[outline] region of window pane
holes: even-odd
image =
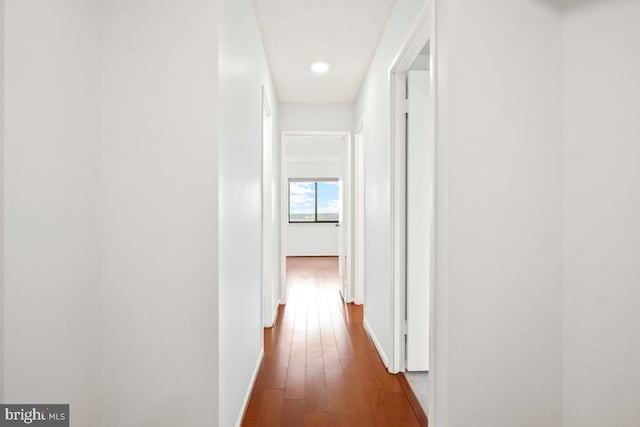
[[[318,204],[318,221],[339,221],[339,189],[337,180],[331,182],[318,182],[317,192]]]
[[[298,222],[315,222],[315,183],[311,182],[289,182],[289,212],[290,214],[289,221]]]

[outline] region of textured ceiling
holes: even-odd
[[[265,47],[280,101],[287,103],[350,103],[354,101],[395,0],[254,0],[255,10],[262,33]],[[324,61],[331,65],[331,71],[322,75],[316,75],[309,69],[311,62]]]

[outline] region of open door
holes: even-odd
[[[344,235],[346,230],[345,223],[345,208],[344,185],[344,181],[340,180],[338,183],[339,197],[339,217],[338,222],[335,226],[339,228],[338,233],[338,264],[340,285],[340,289],[344,302],[349,302],[350,300],[349,290],[347,284],[347,268],[346,239]]]
[[[350,135],[343,136],[342,157],[343,178],[338,182],[339,200],[339,219],[336,225],[339,229],[339,245],[338,249],[339,257],[339,273],[341,293],[345,302],[350,303],[354,301],[354,295],[352,275],[353,270],[352,261],[352,254],[351,227],[352,221],[351,208],[352,180],[351,175],[352,171],[351,164],[351,139]]]
[[[432,128],[428,120],[430,104],[429,98],[430,82],[429,71],[412,71],[407,72],[407,133],[406,160],[407,164],[406,201],[406,318],[407,322],[406,353],[406,370],[411,371],[428,371],[429,367],[430,299],[430,290],[433,260],[432,250],[434,214],[434,168]]]
[[[352,228],[353,220],[352,197],[353,193],[352,160],[352,142],[351,135],[349,134],[343,138],[343,178],[339,184],[340,213],[339,226],[339,233],[340,275],[343,295],[346,302],[350,303],[354,302],[355,293],[353,275],[353,255]]]

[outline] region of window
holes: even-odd
[[[289,179],[289,223],[337,223],[339,220],[339,179],[331,178],[329,179]]]

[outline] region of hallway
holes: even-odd
[[[344,305],[339,294],[337,257],[295,257],[287,259],[288,299],[286,306],[280,306],[275,328],[265,329],[265,355],[244,420],[243,426],[415,426],[419,424],[396,377],[387,373],[362,325],[363,313],[362,306]]]

